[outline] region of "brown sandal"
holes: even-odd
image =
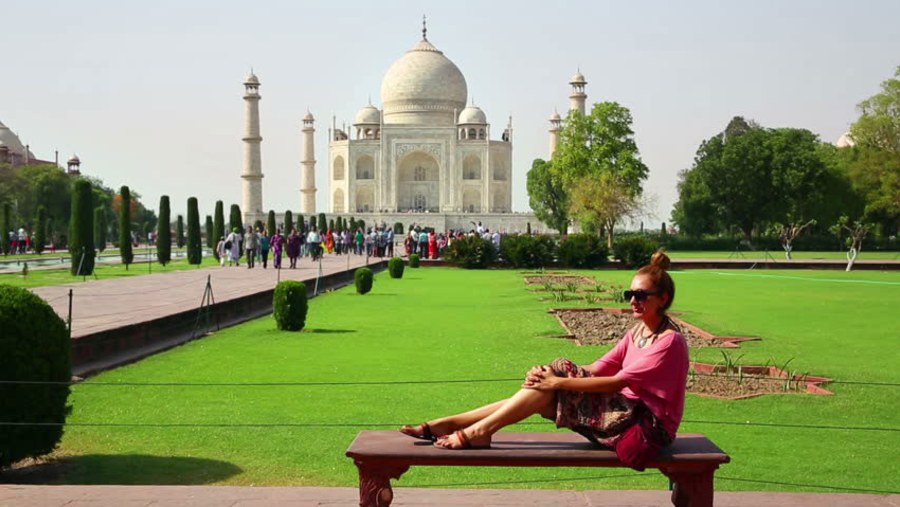
[[[487,449],[491,447],[491,444],[481,445],[473,445],[471,441],[464,432],[463,430],[458,430],[453,433],[459,441],[461,447],[455,449],[453,448],[438,446],[439,447],[450,450],[464,450]]]
[[[417,426],[406,425],[400,428],[400,432],[411,437],[419,439],[433,442],[437,439],[434,435],[430,427],[426,421]]]

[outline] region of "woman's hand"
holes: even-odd
[[[547,366],[536,366],[528,372],[525,381],[522,387],[525,388],[546,391],[554,390],[558,389],[560,377],[556,376],[552,369]]]

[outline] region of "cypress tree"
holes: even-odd
[[[102,227],[102,216],[104,211],[102,207],[98,207],[93,210],[93,240],[94,248],[98,251],[102,251],[101,245],[105,244],[106,240],[105,232]]]
[[[199,215],[198,204],[197,197],[189,197],[187,204],[188,208],[187,239],[187,251],[188,263],[192,265],[198,265],[202,263],[202,250]]]
[[[84,179],[77,179],[73,187],[72,202],[69,237],[69,252],[71,256],[70,273],[74,276],[88,276],[92,274],[94,268],[93,227],[93,192],[90,182]]]
[[[366,231],[365,229],[366,225],[364,220],[361,219],[357,221],[356,224],[359,229],[362,229],[362,232],[365,233]]]
[[[3,206],[2,222],[0,222],[0,227],[2,227],[2,237],[0,237],[0,248],[2,251],[3,255],[8,255],[10,251],[9,233],[11,229],[10,224],[10,207],[9,203],[5,203]]]
[[[298,233],[303,234],[308,233],[307,229],[304,216],[302,214],[298,214],[296,218],[296,226],[298,230]]]
[[[291,210],[286,210],[285,215],[285,221],[284,226],[285,228],[283,232],[285,236],[289,235],[294,226],[293,221],[293,216]]]
[[[216,239],[214,239],[213,228],[213,220],[210,215],[206,215],[205,225],[204,227],[207,239],[206,244],[207,247],[213,249],[216,247]]]
[[[329,229],[333,231],[335,230],[335,221],[334,219],[330,219],[328,225],[328,229]]]
[[[214,241],[216,246],[213,251],[216,260],[220,260],[217,248],[218,242],[221,239],[225,237],[225,226],[224,219],[223,202],[220,200],[215,203],[214,221],[213,230]]]
[[[131,199],[130,190],[128,186],[122,186],[120,190],[121,201],[120,205],[119,230],[119,243],[120,255],[122,262],[126,266],[126,270],[133,261],[133,257],[131,235],[131,211],[130,213]]]
[[[158,218],[157,233],[157,252],[158,262],[164,266],[171,261],[171,228],[170,207],[169,196],[163,195],[160,199],[160,209]]]
[[[46,243],[47,221],[47,213],[46,208],[41,204],[37,209],[37,215],[35,235],[33,246],[35,252],[39,254],[43,252]]]
[[[319,213],[318,218],[318,228],[320,232],[323,232],[327,230],[328,223],[327,222],[326,217],[324,213]]]
[[[182,215],[177,215],[176,228],[176,244],[178,248],[183,248],[185,245],[185,240],[184,219]]]
[[[244,228],[242,223],[242,219],[240,207],[236,204],[232,204],[230,210],[230,215],[229,232],[233,232],[236,228],[239,234],[243,233]]]
[[[349,227],[351,232],[355,233],[357,228],[355,219],[353,218],[355,217],[351,217],[349,221]]]
[[[270,236],[275,234],[276,228],[277,227],[276,223],[276,219],[274,210],[269,210],[267,218],[267,223],[266,227]]]
[[[101,252],[105,251],[106,246],[109,239],[109,235],[108,210],[104,207],[100,217],[100,228],[102,236],[101,238],[101,242],[98,246],[98,250]]]

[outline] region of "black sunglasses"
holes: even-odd
[[[637,302],[643,302],[647,300],[649,296],[654,295],[658,295],[660,292],[649,292],[642,289],[637,290],[624,290],[624,297],[626,301],[630,301],[633,297]]]

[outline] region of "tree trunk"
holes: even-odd
[[[858,255],[858,251],[855,247],[851,247],[847,254],[848,262],[845,272],[850,272],[853,266]]]
[[[792,260],[792,245],[790,241],[786,241],[782,243],[782,246],[784,250],[786,259],[788,260]]]

